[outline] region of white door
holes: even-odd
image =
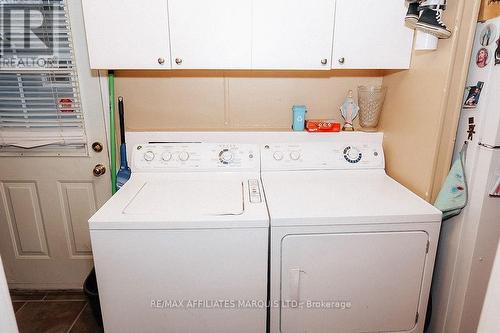
[[[201,0],[172,0],[168,2],[171,45],[172,69],[249,69],[251,65],[251,0],[215,0],[211,1]]]
[[[334,20],[335,0],[318,0],[314,1],[292,0],[276,0],[272,1],[260,0],[253,0],[253,7],[252,65],[252,69],[324,69],[329,70],[331,66],[331,60]]]
[[[332,68],[359,69],[407,69],[410,65],[413,37],[413,31],[405,26],[404,21],[406,10],[405,1],[389,0],[337,0],[336,4],[334,38],[333,49]]]
[[[61,67],[54,70],[36,69],[21,73],[2,69],[0,73],[0,94],[4,94],[0,99],[1,125],[0,130],[2,145],[0,149],[0,249],[10,288],[81,288],[83,280],[92,267],[92,256],[87,219],[110,197],[110,186],[109,171],[99,177],[93,175],[94,166],[101,164],[108,167],[108,156],[102,103],[98,78],[89,68],[80,1],[67,0],[68,10],[64,10],[64,3],[59,0],[51,0],[49,4],[57,7],[57,23],[63,26],[69,11],[73,41],[73,50],[62,52],[72,65],[68,68]],[[101,143],[103,150],[97,153],[90,146],[95,142]],[[66,35],[65,30],[56,36]]]
[[[100,69],[170,69],[170,50],[168,26],[168,17],[167,0],[130,1],[116,0],[82,0],[85,19],[85,25],[91,68]]]
[[[378,233],[360,233],[297,235],[286,236],[282,242],[281,273],[281,300],[286,306],[281,307],[281,332],[307,332],[311,333],[336,332],[395,332],[411,330],[415,325],[425,261],[428,236],[425,232],[380,232]]]

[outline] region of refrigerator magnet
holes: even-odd
[[[491,24],[488,24],[482,31],[480,37],[480,44],[485,47],[490,45],[495,39],[496,35],[496,29],[495,25]]]
[[[484,48],[479,49],[479,50],[476,56],[476,63],[479,68],[483,68],[486,67],[489,61],[489,53],[487,49],[483,47]]]
[[[474,117],[469,117],[468,120],[467,138],[468,141],[473,141],[474,135],[476,133],[475,130],[475,126],[476,128]]]
[[[484,84],[485,83],[481,81],[477,81],[479,82],[474,86],[469,86],[465,88],[463,107],[465,109],[474,109],[477,107]]]

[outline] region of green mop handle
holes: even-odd
[[[109,111],[110,141],[110,162],[111,184],[112,194],[116,193],[116,151],[115,116],[115,96],[114,75],[114,71],[109,71],[108,77],[109,93],[109,99],[110,107]]]

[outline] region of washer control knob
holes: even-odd
[[[228,164],[233,160],[234,156],[232,152],[228,149],[224,149],[219,152],[219,160],[224,164]]]
[[[146,151],[143,156],[144,158],[144,160],[148,161],[152,161],[155,157],[155,155],[153,151]]]
[[[164,152],[162,155],[162,160],[165,161],[170,161],[172,157],[172,154],[169,152]]]
[[[187,161],[189,158],[190,157],[188,152],[184,151],[182,152],[180,152],[178,157],[180,161]]]
[[[275,153],[274,151],[273,158],[277,161],[279,161],[283,159],[283,157],[284,157],[282,152],[280,151],[276,151]]]
[[[300,159],[301,155],[299,151],[292,151],[291,153],[290,151],[289,157],[290,155],[290,159],[295,161]]]

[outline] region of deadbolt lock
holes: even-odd
[[[106,169],[104,165],[100,164],[98,164],[94,167],[93,172],[94,176],[98,177],[101,176],[106,173]]]
[[[96,152],[101,152],[103,149],[103,147],[101,143],[99,142],[94,142],[92,145],[92,149]]]

